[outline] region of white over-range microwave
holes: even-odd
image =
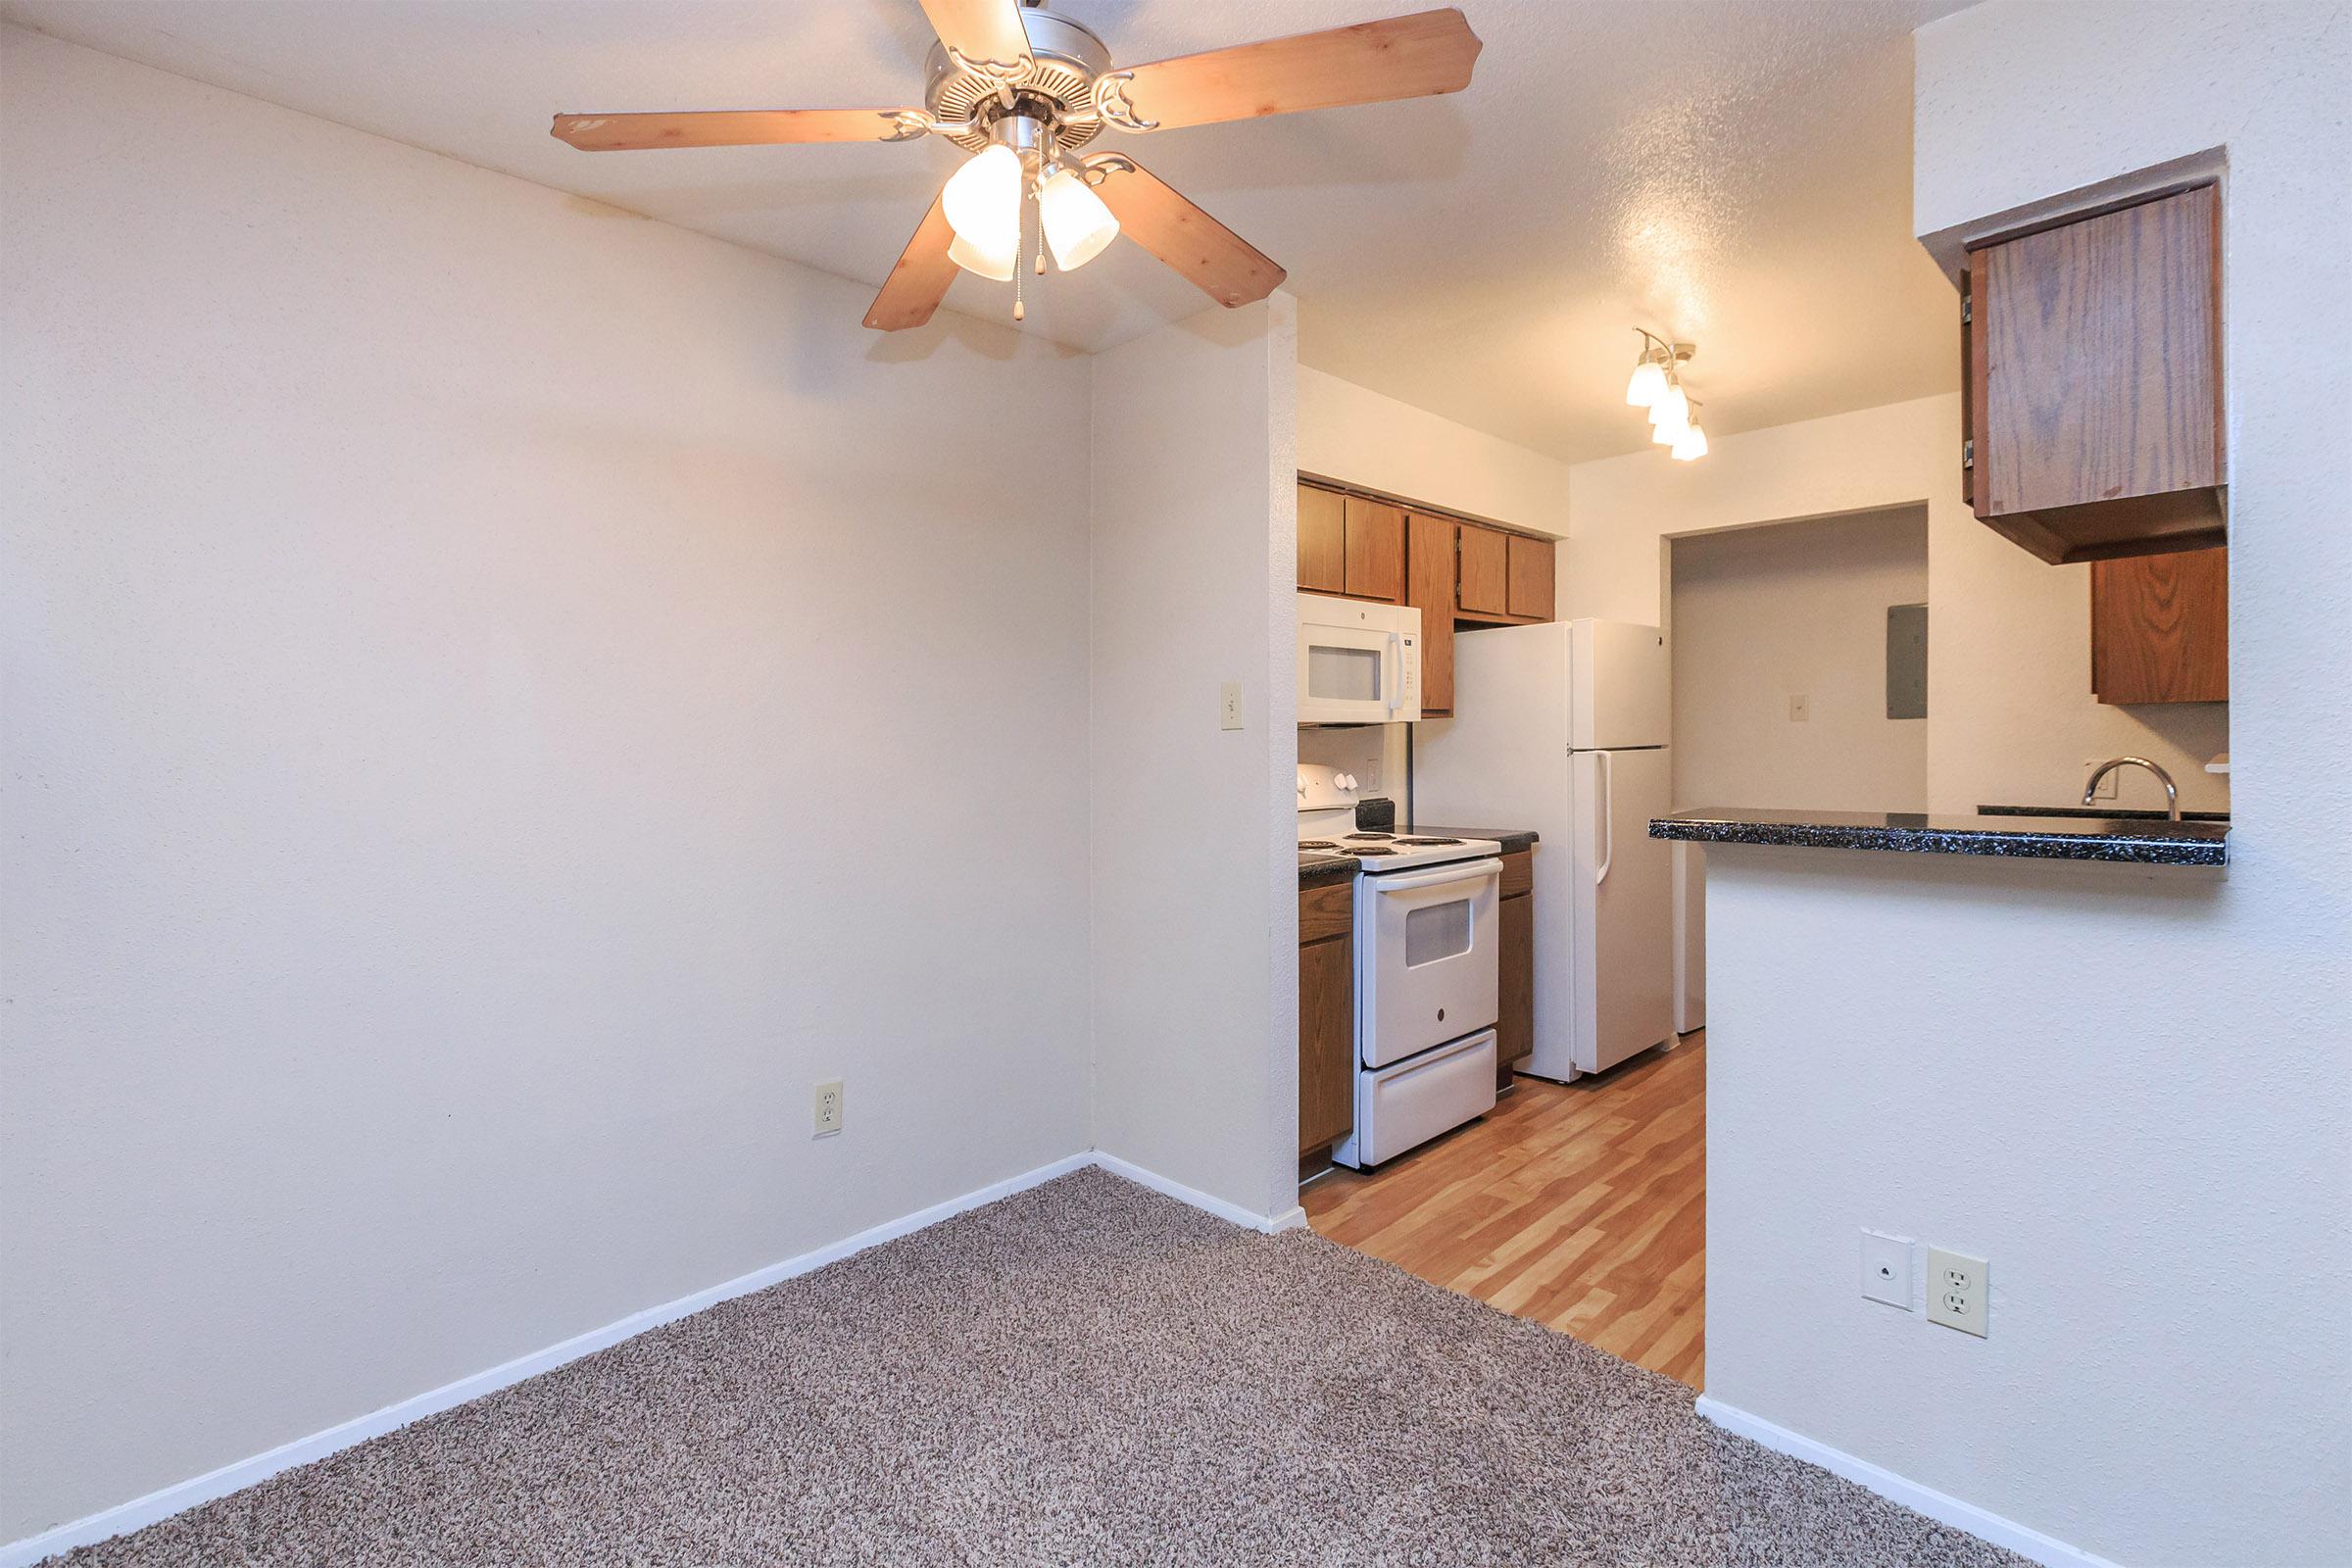
[[[1302,593],[1298,596],[1298,722],[1304,724],[1358,724],[1419,721],[1421,714],[1421,612],[1416,608]]]

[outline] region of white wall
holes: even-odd
[[[1,630],[6,686],[0,951],[11,1002],[0,1024],[0,1542],[148,1492],[1087,1147],[1086,564],[1088,367],[958,318],[911,340],[862,330],[867,290],[506,177],[0,26]],[[811,1083],[847,1079],[848,1131],[810,1142]],[[1024,418],[978,419],[1018,377]]]
[[[1298,467],[1304,472],[1533,531],[1568,535],[1569,466],[1556,459],[1471,428],[1302,365],[1298,369]]]
[[[2352,618],[2352,452],[2340,438],[2352,385],[2352,243],[2340,191],[2352,155],[2342,106],[2352,48],[2340,8],[2001,2],[1935,22],[1918,34],[1917,226],[1930,233],[2220,143],[2227,146],[2225,312],[2230,397],[2234,826],[2227,875],[1755,850],[1711,854],[1712,1004],[1708,1370],[1709,1395],[2093,1552],[2132,1563],[2339,1563],[2352,1534],[2352,1077],[2344,1053],[2352,1001],[2352,839],[2325,819],[2352,766],[2342,630]],[[1991,1258],[1991,1338],[1981,1343],[1862,1302],[1852,1288],[1857,1224],[1932,1238]]]
[[[2229,779],[2202,771],[2205,761],[2229,746],[2229,705],[2101,706],[2089,692],[2088,566],[2047,566],[1981,524],[1958,496],[1959,400],[1957,393],[1723,437],[1703,461],[1678,465],[1649,452],[1575,465],[1571,470],[1575,524],[1562,570],[1561,613],[1653,622],[1667,613],[1665,557],[1668,538],[1775,521],[1923,505],[1928,515],[1931,618],[1928,793],[1930,809],[1966,814],[1982,804],[2065,804],[2079,799],[2089,760],[2130,753],[2151,757],[2171,769],[2187,808],[2229,809]],[[2133,769],[2122,804],[2161,807],[2162,789]]]
[[[1885,674],[1887,608],[1926,601],[1929,584],[1925,511],[1910,510],[1687,536],[1672,542],[1673,795],[1678,807],[1794,807],[1836,810],[1925,810],[1927,793],[1927,720],[1887,718]],[[1791,719],[1790,698],[1805,697],[1808,717]]]
[[[1295,855],[1296,304],[1280,292],[1258,307],[1206,313],[1097,357],[1093,384],[1092,882],[1096,1143],[1103,1151],[1262,1217],[1283,1218],[1297,1208],[1297,879]],[[1244,727],[1219,728],[1219,685],[1242,683]]]

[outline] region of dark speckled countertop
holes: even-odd
[[[1532,849],[1539,840],[1539,834],[1534,829],[1509,829],[1416,823],[1408,832],[1416,836],[1465,838],[1494,840],[1502,844],[1501,854],[1511,854]]]
[[[1712,808],[1680,812],[1650,821],[1650,837],[1679,841],[2091,860],[2166,865],[2220,865],[2228,863],[2228,823],[2065,815],[1954,815],[1764,810]]]
[[[1358,869],[1360,861],[1353,858],[1301,852],[1298,857],[1299,868],[1299,886],[1301,890],[1351,879]]]

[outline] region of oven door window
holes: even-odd
[[[1312,700],[1377,704],[1384,702],[1385,650],[1314,643],[1307,650],[1307,696]]]
[[[1406,911],[1404,965],[1409,969],[1460,956],[1471,949],[1472,906],[1468,898],[1416,907]]]

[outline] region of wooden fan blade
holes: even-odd
[[[948,255],[954,232],[945,215],[942,197],[935,198],[863,319],[864,326],[888,332],[919,326],[928,322],[959,270]]]
[[[1166,128],[1455,92],[1467,86],[1482,45],[1458,9],[1441,10],[1226,48],[1136,67],[1124,90],[1135,117]]]
[[[582,151],[638,150],[663,148],[886,141],[907,138],[908,132],[896,117],[901,111],[875,109],[678,112],[600,115],[558,114],[550,134]]]
[[[1118,220],[1122,232],[1173,270],[1192,280],[1224,307],[1233,308],[1263,299],[1287,277],[1285,270],[1185,197],[1121,154],[1102,154],[1087,161],[1090,169],[1102,168],[1107,174],[1096,192]]]
[[[1028,37],[1020,20],[1020,0],[921,0],[922,8],[941,41],[978,67],[1003,66],[1008,75],[1014,64],[1031,56]]]

